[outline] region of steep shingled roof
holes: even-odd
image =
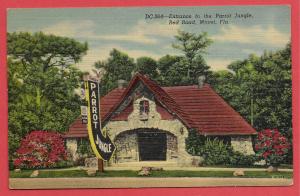
[[[197,85],[191,86],[165,87],[164,89],[182,108],[186,113],[188,113],[195,126],[200,133],[207,135],[241,135],[256,134],[256,131],[243,119],[241,115],[237,112],[228,104],[206,83],[200,90]]]
[[[114,89],[100,100],[102,122],[108,120],[115,109],[119,106],[129,93],[131,88],[139,81],[142,81],[153,94],[156,100],[171,114],[175,116],[185,124],[189,128],[196,128],[201,134],[208,135],[245,135],[256,134],[256,131],[229,105],[206,83],[200,90],[197,85],[189,86],[160,87],[157,83],[146,77],[138,73],[131,81],[126,89]],[[65,137],[87,137],[86,125],[81,124],[81,120],[79,117],[70,125],[69,130],[65,135]]]

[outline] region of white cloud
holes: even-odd
[[[144,21],[138,21],[137,24],[132,27],[128,32],[124,32],[117,34],[105,34],[105,32],[97,33],[95,32],[96,26],[94,22],[90,20],[86,20],[72,21],[66,20],[68,21],[63,21],[42,29],[43,32],[60,36],[64,36],[76,38],[81,38],[99,40],[123,41],[127,41],[146,44],[154,44],[158,43],[158,39],[153,37],[156,36],[169,37],[176,34],[180,27],[180,25],[171,25],[159,23],[157,22],[147,23]]]
[[[221,28],[221,33],[214,36],[212,36],[213,40],[223,42],[228,42],[249,43],[262,43],[271,45],[276,46],[282,46],[286,44],[289,40],[290,39],[290,35],[286,33],[282,33],[272,26],[265,27],[258,25],[245,27],[241,27],[234,25],[230,25],[225,27],[225,26]]]
[[[255,49],[244,48],[246,49],[242,49],[241,52],[248,55],[252,54],[261,55],[262,51],[254,50]]]
[[[123,52],[127,53],[129,56],[130,57],[135,59],[139,57],[146,56],[151,57],[157,60],[157,59],[161,57],[161,55],[142,50],[137,50],[127,49],[120,46],[116,44],[108,44],[110,45],[105,45],[100,47],[94,48],[90,48],[87,53],[83,58],[81,62],[77,64],[77,67],[83,71],[90,71],[93,69],[93,65],[96,61],[108,59],[110,51],[114,48]]]
[[[91,37],[95,39],[109,40],[118,41],[128,41],[147,44],[154,44],[158,43],[158,39],[153,37],[155,36],[169,37],[176,34],[180,27],[179,25],[171,25],[159,23],[158,22],[146,23],[147,22],[141,20],[126,33],[110,35],[92,35]]]
[[[93,65],[95,62],[103,59],[103,57],[107,57],[109,55],[101,48],[89,48],[86,55],[84,57],[83,55],[82,61],[77,64],[77,66],[80,70],[84,71],[88,71],[89,72],[93,69]]]
[[[153,53],[143,50],[128,50],[120,48],[121,51],[125,51],[129,56],[135,58],[135,59],[139,57],[145,56],[150,57],[156,60],[158,60],[161,56],[162,55]]]
[[[206,61],[209,66],[210,66],[213,71],[225,70],[227,69],[227,65],[228,65],[234,60],[228,59],[207,59]]]
[[[126,35],[109,35],[97,36],[93,36],[94,39],[110,40],[113,41],[128,41],[140,43],[147,44],[156,44],[157,42],[157,40],[153,38],[150,38],[142,34],[131,34]]]
[[[72,38],[78,37],[82,37],[82,36],[90,34],[95,25],[93,21],[89,20],[72,21],[66,20],[67,21],[62,21],[55,24],[49,26],[40,30],[44,32],[44,33],[51,34],[53,34],[59,36],[74,37]]]

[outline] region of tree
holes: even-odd
[[[178,35],[175,36],[176,42],[172,46],[176,49],[180,50],[184,54],[184,58],[181,58],[179,62],[174,66],[170,67],[172,71],[170,73],[174,73],[179,71],[182,79],[180,83],[185,84],[196,84],[199,76],[203,75],[209,78],[211,72],[203,57],[206,52],[207,47],[212,43],[212,40],[208,38],[208,36],[206,32],[201,33],[197,35],[192,33],[182,31],[178,31]]]
[[[237,111],[249,122],[250,122],[255,129],[259,131],[269,128],[271,129],[278,128],[283,135],[288,138],[290,143],[292,143],[292,109],[291,98],[292,92],[290,42],[284,49],[273,52],[266,52],[260,57],[251,54],[247,59],[240,61],[235,61],[228,66],[229,71],[218,72],[214,74],[214,89]],[[292,148],[290,148],[287,161],[292,162]]]
[[[178,35],[175,36],[176,42],[172,46],[176,49],[180,50],[183,54],[183,56],[177,56],[165,55],[159,59],[157,65],[159,72],[158,82],[162,85],[172,86],[173,85],[186,85],[197,84],[199,76],[203,75],[209,79],[212,73],[209,69],[209,67],[204,60],[203,56],[206,52],[207,47],[212,43],[212,40],[208,38],[207,33],[201,33],[197,35],[192,33],[182,31],[178,31]]]
[[[156,80],[157,80],[159,75],[157,66],[157,62],[153,59],[149,57],[141,57],[136,60],[136,65],[134,69],[135,72],[138,72],[145,75],[145,74],[149,76],[151,79]]]
[[[110,55],[107,61],[99,61],[94,64],[94,67],[99,70],[104,70],[104,72],[103,77],[102,77],[100,82],[101,88],[101,95],[105,95],[106,94],[113,89],[117,87],[117,80],[121,80],[120,79],[128,81],[131,79],[131,74],[135,68],[134,59],[129,57],[128,55],[115,49],[113,49],[110,53]]]
[[[178,64],[182,59],[183,57],[167,55],[165,55],[159,59],[157,65],[159,72],[158,82],[160,85],[169,86],[176,85],[176,83],[181,83],[183,79],[181,78],[185,76],[181,73],[184,72],[183,67],[178,66]]]
[[[46,35],[41,32],[32,34],[23,32],[19,33],[8,33],[8,83],[9,87],[8,91],[9,99],[9,149],[10,159],[18,146],[21,139],[31,130],[55,130],[61,132],[66,131],[70,123],[79,115],[81,102],[79,96],[75,93],[75,89],[79,87],[82,73],[78,69],[74,67],[74,63],[79,62],[82,56],[86,53],[87,47],[87,43],[80,43],[72,39],[50,35]]]
[[[177,63],[183,58],[178,56],[176,56],[166,55],[162,57],[158,60],[157,65],[160,72],[160,76],[161,75],[165,77],[167,75],[167,71],[168,71],[170,67],[176,63]]]
[[[79,61],[86,52],[88,48],[87,43],[82,44],[73,39],[51,35],[47,35],[41,32],[36,33],[32,34],[31,33],[23,32],[18,33],[14,32],[15,33],[8,33],[7,37],[8,51],[8,55],[20,61],[25,67],[25,71],[28,66],[32,66],[34,64],[38,64],[44,73],[48,68],[57,66],[63,68],[68,65],[71,65]]]
[[[266,53],[260,57],[251,54],[248,59],[231,63],[228,67],[231,71],[227,71],[219,72],[214,75],[216,79],[214,87],[222,96],[250,122],[253,117],[253,126],[258,129],[273,128],[278,128],[286,131],[291,128],[291,60],[289,54],[290,48],[289,44],[285,49],[280,51]],[[253,110],[253,114],[251,114],[251,110]],[[251,100],[254,102],[251,104]]]
[[[182,31],[178,31],[178,35],[175,36],[176,41],[173,45],[173,47],[179,50],[183,53],[183,56],[172,56],[168,55],[164,56],[156,62],[155,60],[149,57],[141,57],[137,59],[135,64],[133,59],[126,54],[115,49],[110,52],[110,57],[105,61],[99,61],[94,64],[96,75],[101,75],[101,94],[104,95],[113,89],[117,87],[117,80],[122,79],[128,81],[131,79],[132,73],[138,72],[149,75],[150,78],[157,81],[161,85],[165,85],[169,86],[174,85],[184,85],[197,84],[199,76],[203,75],[209,79],[212,73],[210,70],[203,57],[206,52],[207,47],[212,43],[212,40],[208,38],[207,33],[201,33],[197,35],[195,34]]]

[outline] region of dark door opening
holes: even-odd
[[[139,157],[140,161],[159,161],[166,160],[166,147],[167,149],[166,140],[166,133],[158,132],[150,132],[144,131],[146,132],[138,132],[138,139],[139,153]]]

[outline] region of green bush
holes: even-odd
[[[212,139],[207,139],[204,144],[204,145],[200,150],[202,156],[203,156],[205,165],[228,165],[226,164],[230,163],[230,152],[232,151],[230,146],[215,138],[216,139],[210,140]]]
[[[87,157],[93,157],[95,156],[92,150],[90,143],[88,139],[80,139],[78,142],[77,153],[78,151],[79,155],[86,158]]]
[[[186,147],[188,153],[194,156],[203,156],[204,160],[203,164],[208,165],[217,165],[238,166],[236,167],[243,166],[252,166],[257,159],[255,155],[245,155],[239,152],[234,152],[230,144],[227,144],[217,138],[211,139],[200,134],[195,130],[191,130],[187,139],[186,140]]]
[[[73,161],[69,160],[65,160],[67,161],[61,161],[57,163],[52,167],[54,168],[65,168],[74,166],[74,165]]]
[[[229,165],[234,166],[252,166],[256,160],[256,156],[254,155],[245,155],[239,152],[232,151],[230,154],[231,154],[230,157]]]
[[[75,161],[73,161],[73,165],[76,166],[84,166],[85,164],[85,159],[91,157],[95,157],[95,156],[91,147],[89,139],[82,138],[77,141],[78,146],[77,147],[78,156],[79,155]]]
[[[193,129],[189,131],[189,134],[186,140],[186,149],[188,153],[194,156],[201,156],[201,150],[205,143],[206,137],[202,135],[199,134],[197,130]]]
[[[9,170],[11,170],[15,169],[14,165],[13,160],[9,160]]]

